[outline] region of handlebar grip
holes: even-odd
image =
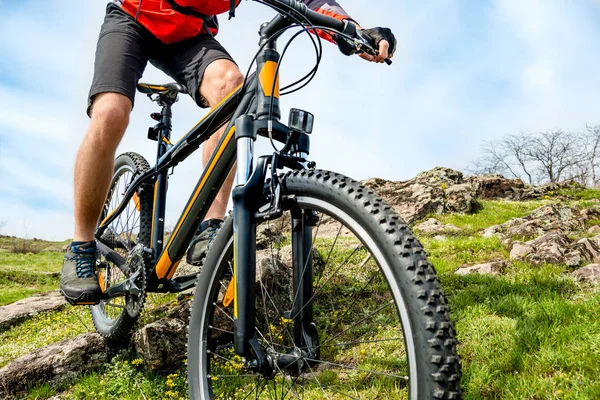
[[[343,30],[345,24],[344,22],[331,17],[324,14],[318,13],[308,8],[304,3],[294,0],[262,0],[266,3],[272,6],[288,8],[293,10],[304,16],[314,25],[322,26],[328,28],[339,31]],[[274,33],[274,29],[269,29],[269,33]]]

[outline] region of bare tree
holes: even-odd
[[[484,156],[473,164],[476,168],[476,173],[497,173],[510,176],[533,183],[533,177],[528,164],[529,160],[526,152],[531,140],[529,135],[523,133],[516,135],[507,135],[499,140],[485,142],[483,149]]]
[[[525,151],[527,156],[536,164],[538,169],[544,178],[542,180],[552,182],[550,183],[559,182],[566,172],[584,161],[585,156],[581,152],[581,140],[579,136],[559,130],[550,130],[533,135],[529,146]]]
[[[485,142],[482,149],[484,154],[481,158],[472,163],[477,173],[497,173],[521,179],[531,184],[549,182],[557,182],[567,179],[573,179],[583,184],[596,183],[599,176],[597,170],[600,165],[600,126],[596,127],[587,126],[586,134],[566,132],[558,129],[535,133],[529,133],[509,134],[497,140]]]
[[[593,187],[597,186],[599,181],[597,171],[600,165],[600,125],[593,126],[589,125],[586,125],[585,140],[586,142],[587,152],[589,156],[589,169],[591,176],[591,183]]]

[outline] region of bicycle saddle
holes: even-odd
[[[138,83],[137,88],[138,91],[144,94],[158,94],[162,95],[169,94],[176,94],[176,92],[186,94],[187,90],[185,86],[177,83],[169,83],[161,85],[148,84],[144,83]]]

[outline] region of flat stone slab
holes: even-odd
[[[54,291],[40,294],[0,307],[0,332],[7,330],[11,327],[39,313],[60,310],[67,304],[63,297],[56,291]]]
[[[70,381],[85,373],[100,367],[108,360],[108,347],[102,337],[96,333],[85,333],[73,338],[65,340],[43,347],[10,362],[0,370],[0,393],[11,394],[19,394],[40,383],[47,383],[58,384]]]

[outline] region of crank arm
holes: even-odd
[[[127,275],[130,273],[130,269],[126,259],[118,253],[113,250],[98,240],[97,239],[96,243],[99,253],[103,256],[109,261],[117,266],[123,273]]]
[[[107,291],[103,293],[103,298],[111,298],[123,296],[127,295],[131,295],[138,296],[141,291],[135,284],[135,280],[139,277],[140,271],[138,271],[127,279],[119,284],[110,287]]]

